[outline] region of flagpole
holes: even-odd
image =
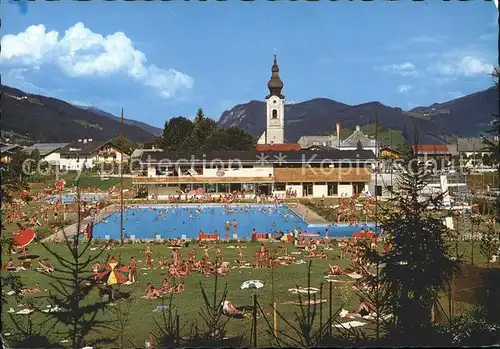
[[[376,167],[375,188],[375,202],[376,204],[375,211],[376,223],[378,220],[378,197],[377,190],[378,184],[379,168],[379,164],[378,143],[378,111],[376,111],[375,120],[375,142],[376,140],[375,147]],[[374,228],[377,229],[377,227]]]

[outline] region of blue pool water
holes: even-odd
[[[124,230],[127,237],[134,235],[138,239],[154,239],[157,233],[163,238],[180,238],[183,234],[188,238],[197,238],[200,228],[205,234],[218,232],[221,238],[226,238],[225,222],[229,221],[231,225],[230,230],[231,239],[234,233],[232,225],[234,219],[237,223],[237,238],[250,238],[252,230],[256,229],[257,233],[273,232],[278,230],[284,232],[301,228],[303,232],[314,232],[324,236],[325,231],[328,227],[329,237],[339,237],[350,236],[362,228],[358,226],[338,225],[335,226],[315,225],[310,226],[285,205],[261,205],[231,206],[233,210],[238,212],[228,213],[226,208],[219,205],[190,205],[176,206],[161,205],[157,206],[143,206],[126,209],[124,213]],[[93,235],[95,239],[105,239],[107,235],[112,239],[120,239],[120,213],[116,212],[94,226]]]
[[[80,200],[83,202],[98,202],[103,201],[105,197],[104,194],[96,193],[85,193],[80,195]],[[63,194],[62,197],[62,202],[65,203],[71,203],[75,201],[76,201],[76,193],[71,193],[69,194]],[[60,196],[58,195],[53,195],[48,198],[45,200],[53,203],[57,202],[60,198]]]

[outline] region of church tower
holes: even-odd
[[[269,95],[266,96],[266,111],[267,115],[266,124],[266,130],[257,143],[261,144],[284,144],[284,129],[285,123],[284,119],[285,101],[285,96],[282,95],[283,83],[279,76],[279,68],[277,62],[277,55],[275,51],[274,58],[274,62],[271,71],[272,72],[271,77],[268,83]]]

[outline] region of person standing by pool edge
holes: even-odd
[[[234,218],[232,222],[233,230],[233,234],[235,234],[236,236],[237,232],[237,222]]]
[[[226,220],[225,225],[226,238],[229,238],[230,234],[230,223],[231,222],[227,221]]]
[[[327,227],[325,230],[325,238],[329,239],[328,238],[328,236],[329,232]]]
[[[147,267],[151,267],[152,265],[152,259],[151,261],[152,252],[149,246],[146,246],[145,252],[146,258],[146,265]]]
[[[129,278],[130,282],[135,283],[136,281],[137,266],[135,258],[132,256],[130,260],[129,269],[130,269]]]

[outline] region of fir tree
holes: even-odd
[[[77,231],[75,237],[69,237],[63,230],[65,243],[70,255],[69,259],[54,251],[50,245],[42,243],[47,252],[55,258],[60,266],[53,275],[48,276],[53,280],[48,298],[52,305],[57,307],[61,310],[57,312],[50,312],[49,316],[55,321],[54,326],[58,323],[64,325],[66,331],[60,334],[66,334],[71,342],[71,347],[75,349],[80,348],[85,345],[85,338],[92,331],[98,332],[107,327],[109,322],[97,319],[97,315],[105,309],[106,305],[103,301],[91,302],[87,297],[95,284],[91,271],[91,267],[103,253],[103,248],[95,255],[89,254],[92,240],[91,238],[80,247],[81,210],[80,201],[79,179],[76,183],[77,189]]]
[[[446,290],[455,267],[455,263],[448,254],[445,238],[448,233],[437,210],[429,210],[430,207],[438,208],[442,206],[443,194],[435,195],[423,200],[421,194],[431,181],[433,175],[418,164],[418,158],[415,152],[417,141],[414,146],[403,158],[406,165],[397,178],[399,192],[393,194],[391,201],[391,210],[383,213],[382,227],[385,237],[392,245],[392,249],[384,255],[369,255],[371,261],[383,266],[378,273],[379,286],[386,290],[385,294],[388,305],[394,316],[394,323],[390,333],[398,338],[399,343],[407,342],[416,345],[425,339],[424,331],[431,325],[431,309],[437,303],[439,291]]]

